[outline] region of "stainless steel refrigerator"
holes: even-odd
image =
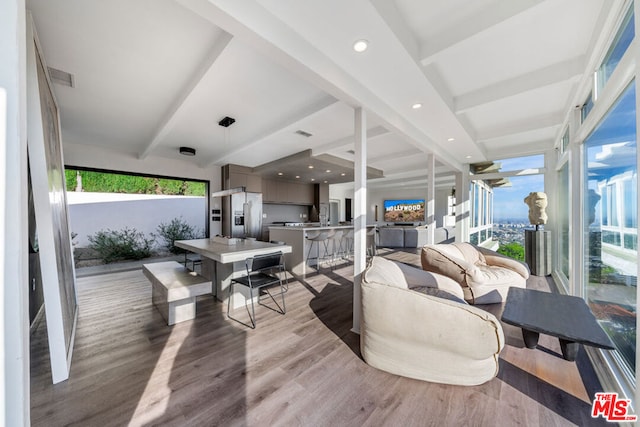
[[[238,192],[222,197],[222,234],[225,236],[243,238],[251,237],[258,239],[261,237],[262,229],[262,193]]]

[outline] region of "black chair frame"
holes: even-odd
[[[255,256],[245,260],[246,275],[232,279],[229,288],[229,295],[227,307],[227,317],[253,329],[256,327],[256,321],[253,289],[258,289],[258,294],[257,296],[258,304],[284,315],[286,311],[284,295],[285,291],[281,274],[285,273],[283,254],[279,252],[268,254]],[[251,321],[250,325],[234,317],[230,314],[233,303],[234,288],[236,284],[240,284],[249,288],[249,298],[251,301],[251,311],[249,311],[245,300],[245,307],[249,313],[249,317]],[[260,302],[260,290],[264,290],[269,296],[278,309],[276,309]],[[275,299],[273,294],[269,291],[268,287],[279,283],[280,291],[276,296],[280,295],[282,299],[282,307]]]

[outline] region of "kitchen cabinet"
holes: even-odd
[[[273,180],[263,179],[262,184],[263,202],[277,202],[278,198],[277,187],[278,181]]]
[[[272,203],[306,205],[313,205],[313,186],[309,184],[305,184],[293,182],[263,179],[262,184],[263,202],[268,203]]]
[[[229,172],[229,183],[228,187],[230,188],[245,187],[247,192],[262,192],[262,180],[260,176],[254,175],[245,174],[236,172]]]

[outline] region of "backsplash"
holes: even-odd
[[[274,204],[263,204],[263,226],[269,224],[276,222],[305,222],[309,221],[308,215],[309,213],[309,206]],[[265,213],[267,218],[264,218]]]

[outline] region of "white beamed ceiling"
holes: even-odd
[[[401,183],[423,185],[428,152],[436,153],[439,185],[452,185],[445,175],[469,163],[535,153],[553,147],[567,112],[576,101],[578,84],[587,73],[598,28],[618,13],[622,2],[597,0],[327,0],[313,2],[292,0],[27,0],[48,66],[74,74],[75,88],[53,85],[60,108],[63,137],[69,150],[78,144],[95,145],[141,158],[151,155],[184,160],[177,150],[179,146],[195,147],[194,167],[204,168],[231,163],[254,167],[307,149],[353,160],[354,107],[361,106],[367,111],[367,125],[371,137],[367,149],[369,162],[388,176],[370,183],[380,187]],[[370,41],[369,50],[358,55],[351,47],[358,38]],[[225,129],[216,123],[226,115],[237,121]],[[309,138],[296,134],[297,129],[313,134]],[[416,111],[410,107],[419,101],[424,106]]]

